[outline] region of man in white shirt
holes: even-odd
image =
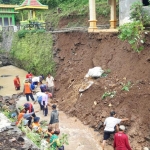
[[[119,125],[121,121],[127,121],[128,119],[129,118],[120,119],[116,118],[115,119],[116,115],[115,111],[111,111],[110,113],[110,117],[107,117],[104,123],[105,126],[104,131],[104,136],[102,146],[103,150],[104,150],[104,147],[107,139],[108,140],[110,137],[110,135],[115,133],[115,128],[116,130],[118,123]]]
[[[54,87],[55,89],[54,78],[50,75],[52,74],[48,74],[48,75],[46,79],[46,83],[50,93],[52,93],[52,99],[54,95]]]

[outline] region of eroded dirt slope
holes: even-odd
[[[71,33],[65,33],[57,34],[55,38],[54,52],[55,54],[55,61],[57,62],[56,87],[56,96],[59,102],[60,108],[61,109],[66,112],[73,116],[77,116],[83,123],[95,128],[101,119],[103,122],[109,114],[110,110],[114,109],[116,111],[119,118],[128,117],[131,121],[124,123],[128,127],[127,131],[133,150],[138,150],[142,147],[146,146],[150,147],[150,122],[149,124],[150,116],[150,58],[150,35],[148,35],[145,46],[145,49],[139,54],[132,51],[127,43],[119,40],[116,33],[109,33],[91,34],[83,32],[73,32]],[[111,71],[107,77],[103,78],[95,79],[94,84],[86,91],[81,94],[78,91],[84,81],[84,77],[87,72],[89,68],[92,68],[96,66],[101,66],[103,70],[111,69]],[[113,99],[108,97],[103,100],[101,98],[104,93],[109,91],[116,91],[116,94]],[[122,91],[122,83],[125,84],[130,81],[132,86],[129,91]],[[101,129],[99,133],[103,133],[103,129]],[[111,103],[112,105],[111,107],[107,106]],[[112,144],[111,139],[108,143]]]

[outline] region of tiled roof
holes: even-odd
[[[20,5],[23,6],[44,6],[46,5],[42,5],[38,0],[26,0]]]

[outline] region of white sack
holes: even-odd
[[[91,77],[100,77],[103,73],[104,72],[101,67],[95,67],[91,69],[89,69],[89,70],[85,77],[88,77],[86,78]]]

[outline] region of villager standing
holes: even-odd
[[[42,80],[40,83],[40,88],[41,92],[45,92],[47,88],[46,84],[42,83]]]
[[[31,77],[33,76],[31,72],[28,72],[28,74],[26,76],[27,79],[33,78]]]
[[[102,146],[103,150],[104,150],[104,147],[107,139],[108,140],[110,137],[110,135],[115,133],[115,129],[118,130],[118,126],[117,125],[121,123],[119,122],[126,121],[129,119],[127,118],[121,119],[115,118],[116,116],[116,112],[115,111],[111,111],[110,113],[110,117],[107,117],[104,123],[105,127],[104,130],[104,134]]]
[[[119,132],[115,133],[114,140],[114,145],[113,145],[115,150],[132,150],[129,143],[128,138],[128,136],[124,133],[125,129],[125,126],[124,125],[120,125],[119,128]]]
[[[31,88],[31,84],[30,84],[28,79],[26,79],[24,85],[23,93],[27,96],[26,97],[27,101],[29,101],[29,97],[33,100],[31,101],[35,101],[35,100],[33,96]]]
[[[52,92],[52,99],[54,96],[54,87],[55,89],[54,79],[51,75],[50,73],[49,73],[46,79],[47,87],[50,91],[51,94]]]
[[[52,127],[53,131],[59,129],[59,113],[56,109],[57,106],[54,104],[52,106],[52,110],[50,120],[49,125]]]
[[[20,90],[20,80],[18,75],[17,74],[14,80],[14,85],[16,90]]]
[[[48,99],[51,95],[52,96],[50,92],[49,94],[49,90],[46,90],[45,93],[42,94],[42,98],[41,103],[44,116],[47,116],[48,112]]]

